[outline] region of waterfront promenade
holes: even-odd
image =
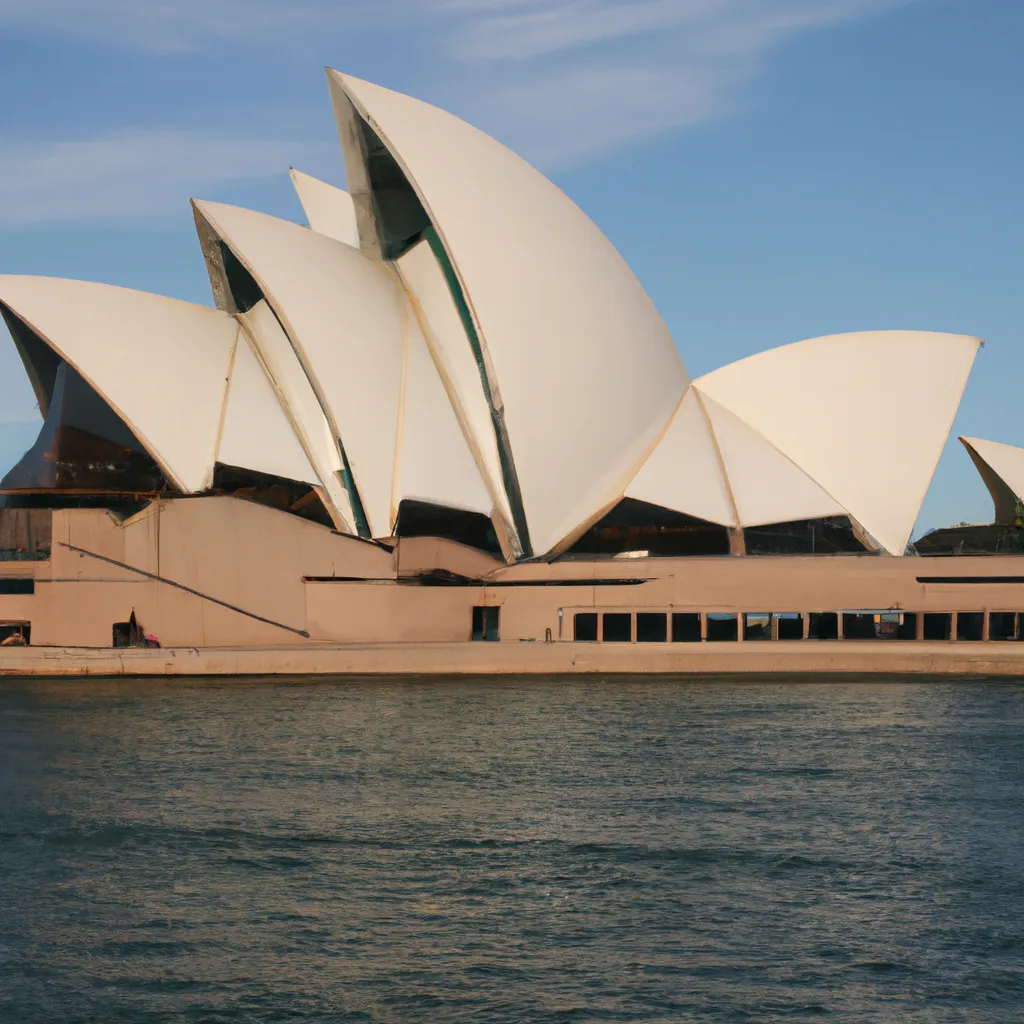
[[[498,643],[309,644],[256,647],[136,649],[45,648],[41,647],[5,648],[0,654],[0,676],[80,677],[153,676],[183,677],[204,676],[392,676],[477,675],[520,676],[642,674],[779,677],[917,676],[963,678],[1024,677],[1024,642],[819,641],[707,643],[697,644],[610,644],[548,643],[507,641]]]

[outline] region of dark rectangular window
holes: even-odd
[[[630,613],[604,613],[603,617],[602,630],[602,641],[607,642],[632,642],[632,632],[631,623],[632,617]]]
[[[574,640],[578,642],[596,642],[598,638],[598,613],[576,613],[574,620]]]
[[[35,593],[35,579],[24,579],[0,578],[0,595],[30,595]]]
[[[809,620],[809,638],[817,640],[833,640],[838,638],[838,614],[834,612],[820,612],[818,613],[810,613]]]
[[[701,622],[699,613],[672,613],[672,642],[701,642]]]
[[[499,616],[500,608],[478,606],[473,608],[472,615],[472,641],[499,641]]]
[[[843,612],[843,636],[845,640],[868,639],[877,639],[876,617],[873,612]]]
[[[843,613],[843,631],[844,639],[856,640],[861,639],[894,640],[908,639],[912,640],[916,638],[916,615],[895,610],[861,610]]]
[[[951,615],[947,613],[924,613],[923,632],[924,639],[929,641],[942,640],[949,640],[951,632]]]
[[[744,633],[744,639],[749,641],[766,640],[772,640],[772,617],[770,613],[758,613],[744,613],[743,617]]]
[[[803,615],[799,613],[779,613],[774,616],[777,624],[777,634],[779,640],[803,640],[804,621]]]
[[[957,612],[957,641],[981,641],[983,637],[984,612]]]
[[[27,622],[6,622],[0,624],[0,646],[26,646],[30,645],[31,624]]]
[[[990,617],[990,639],[994,641],[1005,641],[1017,639],[1017,614],[1013,612],[991,612]]]
[[[636,625],[637,641],[642,642],[662,643],[667,642],[667,613],[638,612]]]
[[[738,637],[738,616],[734,613],[708,613],[707,618],[707,641],[736,641]]]
[[[895,638],[902,640],[915,640],[917,636],[917,625],[918,617],[917,613],[904,612],[902,615],[902,621],[899,625]]]

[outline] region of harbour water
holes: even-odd
[[[78,1022],[632,1022],[820,1020],[906,1022],[1015,1021],[1024,1017],[1024,683],[739,683],[674,680],[475,680],[263,682],[49,682],[0,680],[0,1022]]]

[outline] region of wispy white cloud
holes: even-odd
[[[591,44],[666,32],[684,32],[698,43],[753,46],[774,35],[860,17],[915,0],[0,0],[0,26],[99,38],[111,44],[142,46],[155,50],[203,49],[212,43],[277,44],[290,37],[307,36],[314,29],[334,29],[350,33],[381,30],[414,32],[436,51],[453,48],[462,57],[474,59],[528,58],[563,52]]]
[[[454,103],[540,163],[553,167],[584,160],[633,140],[719,117],[738,108],[773,50],[803,33],[877,14],[918,0],[573,0],[438,0],[448,14],[458,12],[462,18],[438,45],[448,61],[448,76],[462,87],[450,88]],[[475,80],[479,88],[464,87]]]
[[[85,140],[46,142],[0,139],[0,224],[13,225],[148,217],[182,209],[187,197],[199,195],[226,182],[260,179],[283,173],[293,163],[314,167],[335,153],[331,144],[239,139],[206,132],[159,130],[129,130]]]
[[[524,82],[511,75],[490,83],[488,90],[453,95],[451,106],[500,137],[502,141],[545,169],[556,170],[576,165],[638,139],[703,122],[723,112],[737,79],[712,69],[673,69],[655,65],[646,67],[625,63],[620,66],[590,67],[583,64],[545,71]]]
[[[12,28],[31,29],[42,26],[49,33],[100,39],[109,44],[139,46],[155,51],[177,51],[204,48],[212,42],[230,41],[238,43],[257,42],[262,37],[280,37],[281,33],[298,33],[325,26],[335,26],[344,21],[346,3],[327,0],[0,0],[0,24]]]
[[[629,0],[507,0],[488,5],[474,0],[449,0],[444,5],[448,11],[460,10],[468,16],[456,37],[459,54],[477,59],[528,59],[577,50],[594,45],[668,33],[681,53],[732,53],[758,51],[800,31],[865,16],[898,5],[904,0]]]
[[[407,44],[416,59],[381,83],[427,97],[470,119],[548,170],[575,164],[637,140],[723,116],[741,106],[773,50],[797,36],[923,0],[0,0],[0,28],[72,34],[114,45],[157,52],[200,51],[225,46],[271,50],[279,63],[292,42],[298,52],[312,38],[340,36]],[[99,139],[39,143],[0,138],[0,223],[142,217],[180,207],[184,197],[227,181],[267,177],[294,163],[325,166],[337,155],[330,144],[237,139],[225,134],[156,129],[124,131]],[[245,102],[266,104],[266,97],[253,94]]]

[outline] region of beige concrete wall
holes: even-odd
[[[309,583],[306,587],[306,605],[309,630],[313,639],[343,642],[445,642],[468,641],[471,635],[472,607],[483,602],[481,589],[470,587],[423,587],[399,584]]]
[[[535,600],[544,604],[554,595],[564,604],[583,607],[606,603],[643,608],[659,607],[704,611],[770,611],[781,612],[900,608],[910,611],[986,610],[1024,610],[1024,586],[991,584],[918,584],[917,576],[1024,576],[1024,556],[1004,556],[940,558],[852,556],[796,556],[792,557],[739,557],[619,560],[599,562],[532,563],[498,570],[490,579],[503,581],[552,579],[641,578],[647,582],[635,587],[534,587]]]
[[[928,643],[796,642],[784,643],[676,644],[416,643],[392,644],[313,644],[258,648],[84,650],[67,648],[7,648],[0,650],[0,675],[77,676],[236,676],[245,679],[260,675],[294,676],[304,679],[316,674],[369,676],[422,675],[631,674],[663,673],[678,676],[752,675],[758,681],[782,676],[810,678],[816,683],[830,676],[877,674],[886,681],[905,676],[989,678],[996,676],[1019,678],[1024,674],[1024,644],[1002,643]]]
[[[398,575],[405,576],[426,573],[439,569],[473,578],[488,575],[505,566],[504,561],[473,548],[442,538],[406,538],[398,540],[395,552]]]
[[[0,579],[33,579],[41,575],[49,577],[49,561],[43,561],[38,562],[32,561],[13,560],[15,561],[0,561]]]
[[[126,622],[134,609],[140,622],[149,630],[156,615],[157,585],[149,582],[92,582],[82,581],[75,583],[38,583],[35,595],[30,599],[33,604],[30,619],[32,625],[31,644],[41,646],[111,647],[113,622]]]
[[[135,580],[137,576],[108,563],[85,556],[71,549],[81,548],[117,562],[125,562],[124,530],[116,518],[107,511],[99,509],[80,509],[76,510],[55,510],[53,517],[53,544],[48,575],[52,580]]]
[[[2,564],[0,575],[37,576],[35,596],[0,595],[0,620],[32,621],[34,644],[108,646],[113,622],[126,620],[134,609],[143,627],[169,646],[254,646],[307,643],[303,637],[271,623],[309,632],[314,640],[345,642],[456,642],[469,640],[474,605],[500,606],[502,640],[573,639],[572,616],[579,610],[634,611],[638,610],[801,612],[896,608],[908,611],[1024,611],[1024,585],[918,584],[916,576],[1024,576],[1024,557],[898,558],[862,556],[738,557],[540,562],[507,567],[487,555],[448,541],[420,538],[402,541],[393,553],[280,512],[228,497],[164,501],[124,524],[100,509],[55,511],[51,562]],[[419,586],[396,579],[438,569],[481,578],[480,587]],[[268,620],[271,624],[68,548],[67,544],[133,566]],[[304,582],[308,577],[369,579],[376,582]],[[610,586],[597,581],[641,579],[640,585]],[[577,580],[574,586],[538,585]]]
[[[303,643],[303,637],[173,587],[155,583],[143,587],[146,578],[102,559],[109,559],[158,576],[298,632],[306,629],[304,576],[395,577],[392,553],[282,512],[231,498],[207,498],[160,502],[124,523],[104,510],[62,510],[54,513],[54,546],[51,561],[32,565],[39,582],[35,596],[5,597],[10,618],[23,618],[33,622],[33,643],[109,646],[113,621],[126,621],[133,609],[144,628],[168,645]]]
[[[35,596],[23,595],[0,595],[0,622],[13,622],[32,621],[37,607]]]

